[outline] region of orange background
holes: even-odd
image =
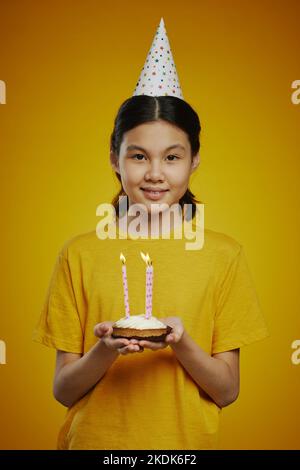
[[[93,0],[33,1],[3,0],[0,5],[0,77],[7,85],[7,105],[0,105],[0,119],[2,251],[0,338],[7,344],[7,365],[0,365],[0,449],[55,449],[57,433],[66,410],[52,398],[52,380],[54,369],[54,351],[33,343],[31,336],[44,300],[56,257],[64,242],[77,234],[95,229],[97,221],[95,213],[98,203],[110,201],[119,186],[109,165],[109,138],[118,107],[133,91],[161,17],[164,18],[184,97],[198,112],[203,126],[201,164],[190,187],[205,204],[206,227],[229,234],[244,246],[271,335],[268,340],[243,348],[241,358],[241,392],[238,401],[223,410],[220,447],[224,449],[284,449],[299,448],[299,424],[300,420],[299,379],[300,367],[291,363],[291,341],[300,338],[299,317],[299,228],[300,106],[291,103],[291,83],[299,78],[300,1],[255,0],[251,2],[232,0],[124,2],[105,2]]]

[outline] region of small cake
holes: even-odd
[[[158,342],[163,341],[166,337],[172,330],[172,328],[166,325],[153,316],[146,318],[144,314],[139,315],[132,315],[128,318],[124,317],[119,320],[113,324],[113,330],[112,337],[117,338],[135,339],[142,340],[146,340],[154,342]]]

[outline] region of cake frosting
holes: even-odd
[[[114,327],[119,328],[128,328],[140,330],[151,329],[158,329],[167,328],[167,326],[156,318],[152,316],[150,318],[146,318],[144,314],[139,315],[132,315],[128,318],[124,317],[119,320],[115,322]]]

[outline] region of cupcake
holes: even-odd
[[[124,317],[119,320],[113,324],[113,330],[112,337],[117,338],[121,338],[142,340],[146,340],[156,342],[164,341],[166,337],[172,330],[172,328],[166,325],[153,316],[146,318],[144,314],[139,315],[132,315],[128,318]]]

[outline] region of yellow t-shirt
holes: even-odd
[[[145,265],[139,251],[148,252],[153,262],[154,271],[153,294],[153,315],[157,317],[180,316],[188,333],[199,346],[210,354],[231,350],[268,336],[242,246],[229,236],[206,229],[204,233],[204,245],[201,250],[189,251],[185,249],[186,239],[113,239],[100,240],[94,232],[80,235],[65,243],[58,256],[39,323],[34,334],[34,340],[56,349],[76,353],[86,353],[98,340],[93,333],[94,324],[104,321],[115,321],[124,316],[124,303],[120,256],[121,251],[126,258],[129,298],[131,314],[140,314],[145,312]],[[142,353],[120,355],[93,389],[68,410],[58,440],[58,449],[212,449],[217,447],[220,408],[200,389],[178,361],[172,348],[156,351],[146,350]]]

